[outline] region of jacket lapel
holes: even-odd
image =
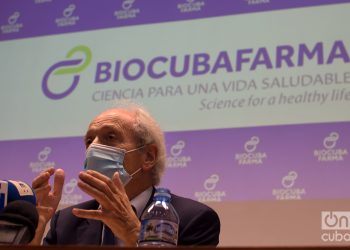
[[[77,235],[76,233],[77,238],[77,242],[82,243],[80,244],[95,245],[100,245],[101,243],[102,226],[102,222],[97,220],[87,219],[82,219],[81,222],[77,228]],[[98,209],[99,205],[99,204],[94,200],[85,207],[82,209],[93,210]]]
[[[144,212],[148,206],[152,203],[154,194],[155,192],[155,188],[153,185],[152,192],[152,193],[146,205],[143,209],[141,215],[140,213],[140,218],[139,218],[141,221],[141,217]]]

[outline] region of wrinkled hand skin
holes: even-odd
[[[92,196],[101,205],[101,209],[95,210],[86,210],[74,208],[72,213],[78,217],[99,220],[101,221],[110,228],[116,237],[124,242],[125,246],[136,246],[140,231],[140,222],[132,209],[132,207],[123,185],[120,180],[118,173],[115,173],[112,179],[109,178],[95,171],[89,170],[80,173],[78,185],[84,192]]]
[[[64,182],[64,171],[61,169],[58,169],[50,168],[40,173],[32,182],[32,187],[36,195],[37,203],[37,209],[39,216],[38,226],[36,232],[34,239],[30,243],[30,245],[39,245],[43,236],[45,229],[47,223],[52,217],[57,209],[59,203],[61,199]],[[54,184],[53,189],[49,183],[50,178],[54,175]]]

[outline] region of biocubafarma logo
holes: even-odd
[[[65,60],[60,61],[52,65],[45,73],[42,80],[42,90],[46,97],[50,99],[57,100],[61,99],[67,96],[73,92],[77,86],[79,82],[80,78],[80,73],[86,69],[89,65],[91,61],[92,57],[92,52],[88,47],[83,45],[79,45],[71,49],[67,54]],[[58,92],[52,90],[49,86],[49,82],[51,78],[63,76],[64,75],[72,75],[72,82],[66,90]],[[80,59],[75,58],[76,54],[81,54],[85,57]]]
[[[260,138],[257,136],[252,136],[251,138],[244,143],[244,148],[245,152],[241,153],[237,153],[235,156],[235,159],[239,165],[262,165],[264,161],[267,157],[267,152],[257,151],[257,148],[260,142]]]
[[[341,136],[340,133],[334,131],[327,135],[323,138],[323,148],[317,149],[314,150],[314,157],[320,162],[335,162],[344,161],[344,159],[348,154],[348,149],[343,147],[339,147],[338,145],[341,140]]]
[[[166,163],[167,161],[166,166],[168,168],[183,168],[188,166],[188,165],[191,161],[191,156],[190,156],[186,154],[187,153],[183,154],[183,150],[185,149],[186,143],[184,140],[178,140],[177,142],[170,147],[169,155],[167,158]]]
[[[339,40],[333,42],[332,46],[327,46],[321,41],[310,44],[277,45],[271,48],[264,46],[248,48],[222,48],[220,52],[206,51],[197,51],[193,53],[175,54],[157,54],[147,59],[140,56],[129,58],[118,57],[118,51],[110,50],[113,59],[99,58],[94,58],[95,63],[91,73],[95,74],[94,79],[90,79],[90,83],[96,84],[95,86],[111,87],[107,89],[97,88],[91,95],[92,102],[109,101],[120,99],[154,98],[160,96],[174,96],[182,94],[182,85],[171,86],[166,84],[158,87],[150,86],[147,90],[142,82],[178,79],[184,77],[201,77],[218,74],[228,77],[236,76],[240,72],[267,70],[283,70],[288,68],[303,67],[310,63],[318,66],[329,65],[336,63],[350,63],[349,50],[343,41]],[[42,82],[43,93],[50,99],[57,100],[65,97],[72,93],[79,83],[80,73],[88,67],[91,61],[92,55],[91,51],[87,46],[79,45],[70,50],[64,60],[54,64],[45,72]],[[241,87],[236,83],[226,90],[236,92],[256,90],[260,88],[266,90],[274,88],[320,86],[334,85],[340,83],[345,84],[350,72],[345,72],[339,75],[335,73],[317,74],[314,78],[307,75],[298,75],[296,81],[290,79],[284,84],[284,78],[270,77],[262,79],[261,86],[253,79],[244,83]],[[71,75],[73,79],[68,88],[56,90],[56,84],[49,83],[59,76],[66,81],[65,75]],[[129,0],[122,3],[127,3],[123,8],[131,11],[133,1]],[[334,98],[344,98],[342,92],[336,92]],[[69,18],[74,8],[69,8],[65,14]],[[139,82],[137,86],[123,83]],[[218,91],[215,82],[215,88],[210,88],[210,91]],[[195,3],[199,1],[189,0],[188,3]],[[116,83],[122,83],[122,87],[120,85],[116,88]],[[82,59],[80,54],[85,55]],[[97,50],[94,54],[99,54]]]

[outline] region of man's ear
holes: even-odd
[[[145,171],[149,171],[153,168],[156,163],[158,154],[158,149],[156,145],[154,144],[150,144],[146,146],[144,150],[144,159],[143,170]]]

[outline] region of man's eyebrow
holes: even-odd
[[[117,124],[103,124],[97,128],[95,127],[90,127],[86,133],[84,137],[85,139],[97,133],[96,130],[104,132],[113,133],[117,135],[117,136],[121,138],[125,136],[124,135],[125,130],[121,125]]]
[[[93,132],[94,130],[90,128],[89,128],[85,134],[84,136],[84,140],[85,140],[89,137],[95,132]]]

